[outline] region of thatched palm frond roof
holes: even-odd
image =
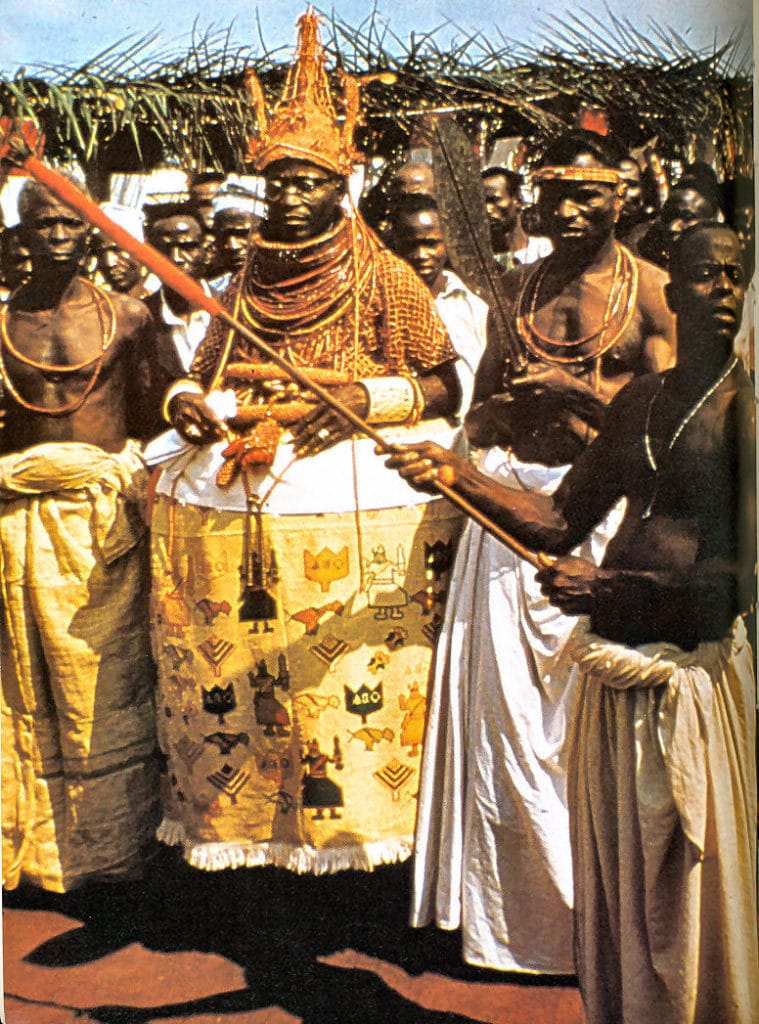
[[[368,81],[363,91],[363,124],[357,143],[366,150],[387,154],[406,142],[425,111],[455,108],[462,124],[492,136],[512,134],[545,140],[571,124],[581,103],[600,104],[607,110],[612,130],[632,147],[658,134],[664,157],[684,156],[694,135],[713,139],[726,172],[751,165],[751,80],[740,38],[708,53],[696,52],[676,33],[652,27],[645,33],[612,15],[609,27],[586,13],[552,24],[536,47],[515,44],[496,31],[495,38],[464,34],[455,45],[441,45],[438,30],[400,40],[374,11],[358,26],[325,18],[326,45],[333,63],[360,77],[384,75],[385,81]],[[216,167],[242,171],[247,140],[254,127],[243,84],[245,68],[255,67],[269,100],[277,98],[291,49],[267,50],[262,38],[253,46],[235,43],[231,29],[212,28],[200,34],[195,28],[188,50],[179,54],[160,49],[157,32],[116,43],[80,67],[41,65],[0,77],[0,112],[34,118],[47,134],[47,155],[58,159],[73,158],[106,171],[144,169],[169,158],[188,168]]]

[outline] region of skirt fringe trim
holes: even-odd
[[[377,866],[403,862],[411,856],[413,849],[413,836],[336,848],[320,849],[310,846],[276,842],[191,843],[187,839],[184,827],[179,821],[164,818],[157,830],[157,839],[166,845],[183,847],[185,860],[192,866],[202,870],[213,871],[245,867],[277,866],[301,874],[330,874],[345,870],[371,870]]]

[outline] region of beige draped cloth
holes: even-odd
[[[147,476],[136,443],[130,441],[121,453],[111,455],[93,444],[48,443],[0,457],[0,581],[2,604],[2,829],[3,885],[10,890],[24,880],[60,893],[91,878],[127,875],[139,866],[141,848],[149,841],[159,816],[153,673],[149,642],[146,532],[141,511]]]
[[[663,643],[630,649],[578,631],[572,642],[581,677],[581,699],[574,742],[570,745],[569,800],[575,887],[577,967],[589,1024],[751,1024],[759,1009],[759,966],[757,954],[755,696],[751,652],[740,620],[729,637],[720,643],[704,643],[691,653]]]

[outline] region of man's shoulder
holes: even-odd
[[[608,409],[607,422],[612,419],[624,422],[635,418],[636,411],[642,408],[646,409],[654,393],[659,391],[668,371],[647,373],[633,378],[621,388],[610,404]]]
[[[437,296],[437,300],[444,300],[458,296],[464,296],[467,300],[474,310],[487,312],[488,306],[486,302],[481,298],[470,288],[466,284],[454,271],[447,269],[443,271],[443,277],[445,284],[444,290]]]
[[[638,272],[640,285],[650,289],[655,288],[663,290],[665,285],[670,281],[669,273],[663,268],[641,256],[635,254],[631,252],[632,258],[634,259]]]
[[[107,295],[117,317],[117,321],[123,325],[126,333],[131,333],[153,323],[153,318],[147,306],[147,300],[143,300],[119,293],[108,291]]]
[[[162,296],[162,289],[160,288],[141,300],[137,300],[145,307],[154,320],[158,321],[160,318],[160,312]]]

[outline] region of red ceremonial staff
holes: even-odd
[[[164,284],[184,297],[191,303],[224,320],[227,324],[257,347],[265,356],[305,389],[311,392],[350,423],[360,433],[372,439],[384,454],[393,454],[399,450],[356,413],[322,386],[311,379],[306,371],[293,365],[225,309],[217,299],[205,293],[199,284],[151,246],[138,240],[104,213],[98,205],[67,179],[41,161],[32,151],[27,134],[19,124],[7,126],[7,120],[0,126],[0,159],[21,167],[88,222],[94,225],[162,280]],[[549,557],[529,550],[439,478],[432,483],[438,492],[520,557],[537,569],[550,564]]]

